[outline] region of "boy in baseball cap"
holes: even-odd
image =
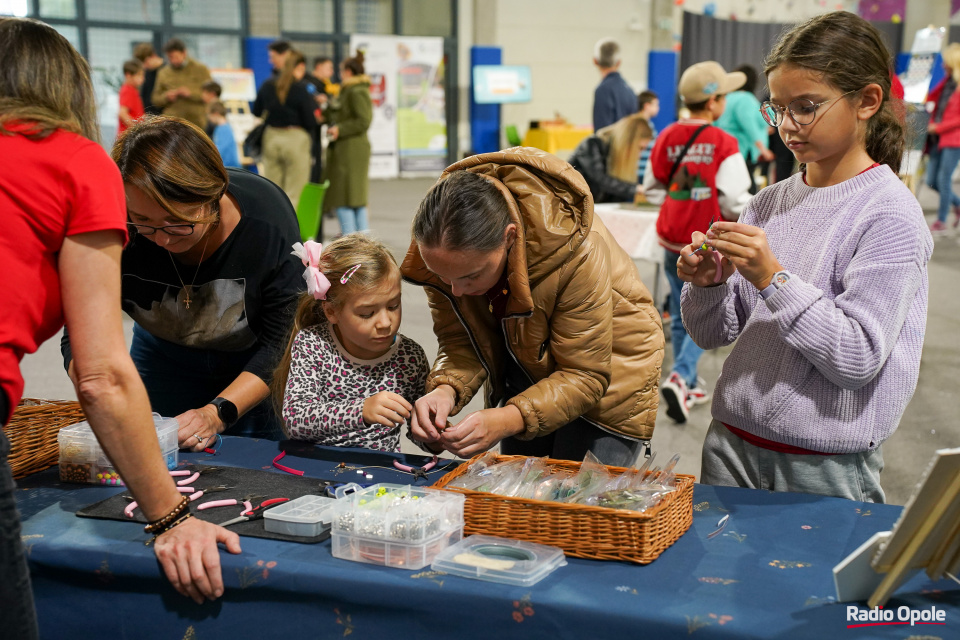
[[[748,201],[751,182],[744,158],[739,152],[737,139],[711,124],[724,112],[725,94],[740,88],[747,79],[742,72],[727,73],[716,61],[693,64],[681,75],[678,90],[691,115],[667,127],[658,137],[651,152],[649,167],[644,177],[644,191],[648,202],[661,205],[657,226],[659,242],[664,248],[664,270],[670,284],[671,341],[674,353],[673,370],[661,386],[668,417],[679,423],[687,422],[690,407],[708,402],[708,396],[702,379],[697,376],[697,364],[703,351],[688,337],[681,318],[680,300],[683,283],[677,275],[676,267],[680,250],[690,242],[693,231],[706,232],[712,221],[719,219],[736,220]]]

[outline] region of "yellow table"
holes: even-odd
[[[543,126],[529,129],[523,139],[523,146],[537,148],[555,154],[561,150],[573,150],[584,139],[594,133],[591,127],[556,126]]]

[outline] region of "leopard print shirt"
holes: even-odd
[[[412,404],[423,395],[429,366],[425,353],[419,344],[399,334],[390,350],[378,359],[370,361],[360,360],[346,352],[327,323],[306,327],[295,337],[291,349],[291,362],[283,405],[283,420],[289,437],[329,446],[358,447],[387,451],[398,451],[401,427],[393,425],[365,424],[362,417],[363,404],[367,398],[381,391],[389,391],[399,394]]]

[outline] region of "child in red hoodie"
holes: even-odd
[[[688,337],[681,318],[680,301],[683,283],[676,274],[676,266],[680,249],[689,244],[693,231],[706,232],[712,221],[719,219],[736,220],[749,199],[750,176],[736,139],[712,124],[724,111],[726,94],[740,88],[747,79],[742,72],[727,73],[719,63],[708,61],[692,65],[681,75],[679,92],[691,115],[667,127],[657,138],[650,157],[650,168],[644,177],[644,190],[648,202],[661,205],[657,226],[660,244],[665,248],[664,271],[670,283],[671,338],[675,360],[670,376],[660,387],[667,405],[667,416],[679,423],[686,422],[691,406],[704,403],[709,399],[697,374],[697,364],[703,351]]]

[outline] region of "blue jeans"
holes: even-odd
[[[938,219],[942,224],[946,222],[951,206],[960,206],[960,199],[952,190],[952,175],[960,160],[960,147],[947,147],[939,149],[939,156],[936,168],[936,189],[940,195],[940,202],[938,212]],[[933,157],[931,153],[931,164],[933,164]]]
[[[131,348],[131,355],[147,391],[153,411],[167,417],[174,417],[189,410],[201,408],[219,395],[242,371],[259,345],[240,352],[215,351],[185,347],[157,338],[135,323]],[[280,420],[267,398],[241,417],[237,423],[225,431],[225,435],[243,436],[274,440],[283,439]]]
[[[16,484],[13,479],[11,469],[7,462],[10,445],[4,433],[0,430],[0,600],[3,612],[0,639],[33,640],[39,637],[29,572],[21,536],[20,518],[15,497]],[[6,421],[6,396],[0,389],[0,426]]]
[[[367,216],[367,208],[364,206],[355,208],[347,207],[337,207],[336,212],[340,224],[342,236],[359,231],[364,232],[369,231]]]
[[[682,321],[681,312],[681,294],[684,283],[677,274],[677,263],[681,255],[665,248],[664,261],[664,271],[670,285],[670,299],[669,310],[671,317],[671,339],[674,355],[674,361],[672,371],[677,372],[690,388],[697,387],[697,365],[703,351],[688,335]]]

